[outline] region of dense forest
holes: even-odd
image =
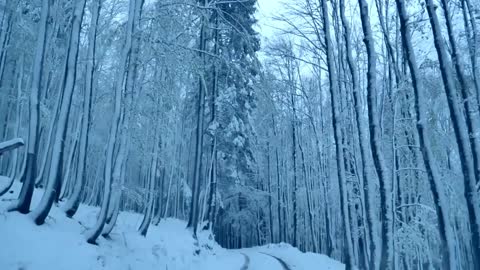
[[[53,207],[60,208],[71,219],[83,205],[98,206],[97,222],[85,234],[85,241],[93,244],[113,231],[120,211],[130,211],[144,215],[137,232],[148,238],[148,228],[169,217],[186,220],[194,238],[200,231],[209,230],[221,246],[232,249],[284,242],[305,251],[324,254],[344,263],[348,269],[480,269],[480,2],[476,0],[306,0],[286,1],[270,20],[276,34],[266,40],[257,22],[262,1],[248,0],[2,0],[0,6],[0,143],[0,174],[6,185],[0,187],[0,196],[8,193],[15,182],[22,182],[18,200],[12,202],[8,211],[29,214],[35,224],[43,227]],[[34,192],[42,194],[39,204],[31,203]]]

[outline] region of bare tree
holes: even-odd
[[[42,5],[41,18],[39,24],[39,28],[35,54],[35,58],[33,66],[32,83],[32,90],[30,94],[29,105],[29,131],[27,147],[26,171],[23,175],[23,185],[16,205],[12,205],[12,210],[16,210],[24,214],[29,213],[34,187],[37,170],[38,138],[40,105],[39,101],[40,95],[40,90],[43,72],[43,66],[45,54],[45,47],[47,31],[47,24],[50,8],[48,0],[43,0]]]
[[[342,139],[342,133],[340,125],[341,120],[340,117],[338,80],[334,61],[333,44],[331,39],[330,24],[327,2],[326,0],[321,0],[323,27],[326,48],[328,71],[329,77],[331,110],[332,120],[332,125],[334,133],[334,138],[336,150],[336,155],[337,175],[340,191],[340,199],[341,223],[344,230],[343,237],[345,242],[344,251],[346,259],[346,269],[351,269],[354,267],[353,262],[353,249],[351,241],[350,223],[349,218],[348,209],[347,192],[345,184],[346,179],[345,174]]]
[[[473,265],[476,269],[480,264],[479,260],[480,256],[480,217],[480,212],[475,194],[475,185],[476,181],[474,164],[471,145],[469,143],[469,137],[467,125],[464,115],[459,106],[454,81],[452,77],[452,70],[451,63],[449,63],[446,48],[442,36],[439,21],[436,12],[436,8],[432,0],[425,0],[426,6],[428,12],[434,38],[435,46],[438,57],[444,88],[447,98],[450,116],[455,134],[455,138],[458,150],[464,181],[464,195],[467,203],[468,217],[469,223],[472,233],[472,245]]]
[[[73,193],[64,207],[67,216],[72,217],[74,216],[79,206],[81,198],[82,189],[84,185],[86,175],[85,170],[87,158],[88,141],[88,137],[91,120],[91,113],[93,89],[93,80],[95,68],[96,46],[96,40],[99,16],[102,2],[102,0],[93,0],[90,8],[92,13],[88,37],[89,41],[87,58],[88,58],[86,74],[86,84],[83,104],[82,123],[79,146],[79,161],[75,184],[74,185]]]

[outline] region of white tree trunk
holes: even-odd
[[[331,38],[330,29],[330,24],[327,4],[327,0],[321,0],[323,24],[324,30],[324,39],[326,46],[327,60],[330,88],[330,95],[332,122],[332,126],[334,133],[336,152],[337,175],[340,192],[340,201],[341,223],[344,230],[343,233],[343,238],[345,242],[344,248],[346,269],[348,270],[354,268],[353,257],[353,248],[351,240],[351,233],[348,206],[346,180],[344,160],[342,140],[342,131],[339,125],[341,121],[340,116],[338,79],[334,62],[334,50]]]
[[[132,46],[133,32],[135,28],[135,23],[137,15],[139,15],[141,8],[143,4],[143,0],[130,0],[129,5],[129,10],[128,21],[126,27],[126,39],[119,64],[119,68],[115,87],[114,110],[112,125],[108,141],[104,174],[104,194],[99,216],[94,227],[87,232],[87,243],[96,244],[96,240],[103,230],[105,223],[109,207],[111,192],[111,186],[113,162],[114,150],[120,126],[121,114],[121,107],[123,92],[123,88],[125,81],[125,74],[128,69],[128,60],[132,50]]]
[[[467,203],[468,217],[470,227],[472,234],[472,241],[473,269],[480,269],[480,234],[479,230],[480,226],[480,212],[478,203],[478,199],[475,194],[475,183],[476,185],[475,169],[471,147],[469,143],[469,137],[467,125],[464,115],[459,105],[454,80],[452,76],[453,72],[451,64],[448,60],[448,55],[445,46],[438,18],[436,12],[436,7],[432,0],[425,0],[426,6],[428,12],[434,38],[434,42],[439,62],[440,62],[440,69],[445,92],[446,93],[450,116],[454,130],[464,181],[464,194]]]
[[[75,86],[76,72],[76,67],[78,55],[81,28],[86,0],[81,0],[76,2],[74,10],[74,15],[69,45],[67,66],[66,81],[63,91],[63,96],[60,108],[58,121],[52,153],[51,167],[49,172],[48,183],[43,196],[37,208],[33,211],[32,215],[34,220],[37,225],[43,224],[50,210],[56,195],[61,190],[57,190],[59,178],[57,175],[60,162],[62,162],[60,152],[62,151],[64,134],[66,130],[71,103]]]
[[[93,78],[95,69],[96,45],[96,39],[99,16],[102,0],[93,0],[91,8],[92,18],[91,16],[90,28],[88,36],[89,41],[87,59],[85,95],[84,94],[82,124],[79,145],[79,160],[78,169],[74,186],[73,193],[64,207],[67,216],[72,217],[76,212],[80,203],[82,189],[85,183],[86,173],[85,169],[86,165],[88,145],[88,136],[91,118],[91,110],[93,90]]]
[[[41,17],[39,27],[33,70],[31,90],[29,101],[29,119],[28,140],[25,172],[23,172],[23,183],[17,204],[11,206],[11,210],[17,210],[21,213],[25,214],[29,213],[35,182],[38,144],[37,135],[38,137],[39,121],[39,113],[40,107],[39,102],[40,92],[43,70],[43,65],[45,53],[45,46],[47,30],[47,21],[49,14],[49,0],[42,0],[42,6]]]
[[[382,218],[381,235],[383,242],[380,254],[380,269],[393,269],[393,238],[391,214],[392,209],[391,200],[389,199],[391,178],[387,171],[387,167],[385,163],[381,140],[382,132],[376,104],[376,97],[378,94],[376,90],[376,55],[373,34],[371,28],[368,11],[368,3],[364,0],[359,0],[360,12],[368,61],[367,76],[367,96],[368,118],[370,130],[370,144],[375,168],[379,179],[380,193],[380,204]]]
[[[368,265],[371,270],[378,269],[379,257],[378,251],[380,246],[382,245],[381,238],[377,236],[378,229],[377,224],[378,220],[375,213],[374,203],[375,191],[372,181],[374,177],[371,172],[370,167],[370,161],[373,160],[372,155],[372,149],[368,140],[371,135],[362,118],[363,113],[360,94],[360,88],[358,80],[357,70],[355,67],[355,63],[353,58],[350,38],[350,29],[349,24],[345,16],[345,4],[343,0],[340,0],[340,13],[344,30],[344,36],[347,53],[347,61],[351,75],[353,87],[353,98],[355,110],[355,114],[360,148],[360,154],[362,166],[363,180],[365,191],[365,203],[368,239],[370,238],[369,252],[371,257]]]
[[[441,241],[442,259],[442,269],[457,269],[455,253],[455,241],[453,232],[451,228],[452,225],[449,216],[449,204],[443,186],[441,175],[438,170],[430,139],[432,137],[427,126],[427,118],[428,114],[425,105],[428,104],[428,99],[425,95],[426,91],[422,85],[413,47],[411,40],[411,31],[408,22],[408,15],[403,0],[396,0],[400,23],[403,44],[406,51],[406,55],[411,75],[414,92],[418,136],[421,150],[427,173],[428,180],[431,188],[435,204],[439,227],[439,233]]]

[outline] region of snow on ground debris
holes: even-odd
[[[89,227],[94,225],[99,208],[81,205],[74,219],[67,218],[60,207],[53,207],[48,218],[43,226],[36,226],[29,216],[6,210],[13,200],[17,199],[21,184],[15,183],[12,189],[13,193],[6,193],[0,200],[0,269],[11,270],[87,270],[91,269],[122,270],[161,270],[165,269],[226,270],[233,269],[238,270],[245,266],[245,256],[249,257],[248,269],[282,269],[281,265],[273,258],[259,252],[265,252],[282,258],[287,262],[291,262],[292,269],[318,269],[319,263],[326,264],[322,269],[343,269],[343,265],[322,255],[300,252],[289,245],[269,245],[257,248],[237,250],[227,250],[220,247],[208,232],[200,232],[198,245],[201,253],[196,254],[197,247],[184,221],[173,219],[162,220],[158,226],[151,226],[146,237],[139,236],[137,229],[143,219],[139,213],[121,212],[117,224],[109,239],[99,238],[97,246],[86,243],[84,234]],[[41,197],[41,190],[36,189],[32,205],[36,206]]]

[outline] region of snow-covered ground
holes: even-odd
[[[43,226],[36,226],[29,216],[6,210],[12,200],[17,199],[20,188],[20,183],[15,183],[11,191],[0,198],[0,269],[9,270],[44,270],[86,270],[93,269],[124,270],[203,269],[215,270],[244,269],[254,270],[273,269],[285,269],[279,260],[268,255],[272,255],[284,261],[289,269],[324,269],[331,270],[344,269],[344,265],[320,254],[303,253],[287,244],[274,245],[238,250],[227,250],[220,247],[207,232],[200,233],[198,245],[201,253],[196,254],[197,248],[189,230],[185,230],[186,222],[174,219],[162,220],[158,226],[151,226],[146,237],[140,236],[137,230],[142,218],[140,214],[122,212],[110,239],[99,238],[97,246],[86,243],[84,235],[87,227],[93,226],[99,209],[82,205],[73,219],[68,219],[59,207],[54,207]],[[34,193],[33,207],[39,201],[41,194],[40,189]]]
[[[260,257],[258,264],[262,264],[261,260],[265,260],[265,254],[271,255],[284,261],[292,270],[297,269],[311,269],[334,270],[345,269],[345,265],[324,255],[313,253],[304,253],[293,247],[289,244],[282,243],[280,244],[269,244],[264,246],[251,248],[242,250],[244,253],[249,255],[252,259],[253,265],[255,263],[253,258]],[[282,269],[280,268],[269,268],[265,266],[257,269]],[[278,264],[278,260],[272,258],[277,266]]]

